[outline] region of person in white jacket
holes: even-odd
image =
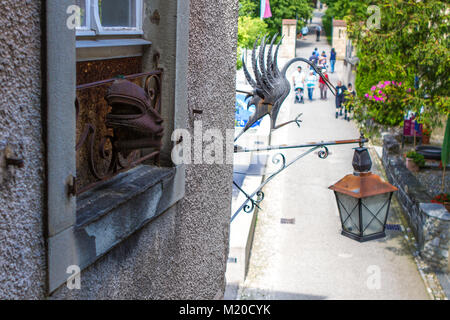
[[[302,71],[302,70],[301,66],[298,66],[297,71],[294,73],[293,78],[294,87],[295,93],[295,103],[304,103],[304,99],[303,97],[305,81],[305,75]]]

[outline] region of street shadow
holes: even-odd
[[[386,237],[384,240],[387,244],[388,245],[385,249],[393,253],[398,256],[409,256],[411,255],[411,251],[409,246],[403,236],[403,232],[397,231],[386,230]],[[390,243],[392,243],[392,246],[389,246]]]

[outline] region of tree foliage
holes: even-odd
[[[262,19],[245,16],[243,16],[238,18],[238,47],[245,48],[252,48],[257,37],[267,33],[268,28],[266,23]]]
[[[356,43],[357,55],[360,60],[357,71],[356,87],[359,97],[369,92],[372,86],[383,80],[389,80],[403,83],[407,86],[414,87],[416,75],[418,79],[418,89],[413,91],[413,97],[408,100],[407,108],[419,114],[419,119],[431,127],[437,126],[439,119],[439,114],[450,114],[449,93],[450,60],[449,39],[449,6],[446,1],[430,0],[426,1],[406,0],[379,0],[376,5],[380,8],[381,17],[379,29],[367,27],[366,21],[371,14],[366,13],[364,20],[359,14],[345,16],[348,26],[348,34]],[[360,2],[362,6],[367,5],[366,1],[359,0],[354,2]]]
[[[238,18],[238,41],[237,64],[238,71],[242,66],[241,58],[242,48],[253,48],[254,42],[256,41],[257,37],[267,33],[267,26],[265,22],[259,18],[255,18],[246,16],[242,16]]]
[[[281,33],[282,21],[284,19],[298,19],[299,27],[303,26],[305,21],[311,17],[312,17],[313,8],[311,6],[309,1],[303,0],[271,0],[270,3],[271,7],[272,17],[270,18],[264,19],[267,23],[269,32],[271,36],[275,35],[278,31],[279,35]]]
[[[332,26],[332,22],[333,18],[339,20],[341,20],[347,17],[350,17],[355,20],[364,20],[368,16],[366,15],[368,5],[373,1],[365,0],[367,1],[359,0],[356,1],[352,0],[323,0],[322,2],[327,5],[327,9],[324,16],[322,18],[324,29],[327,35],[331,37]]]
[[[312,16],[313,9],[311,6],[310,1],[306,0],[270,0],[272,16],[271,18],[265,18],[264,21],[267,25],[269,34],[272,36],[277,33],[281,34],[282,20],[285,19],[298,19],[299,27],[303,26],[304,22]],[[239,0],[239,16],[246,16],[256,18],[260,17],[260,0]]]
[[[259,0],[239,0],[239,14],[240,18],[242,16],[255,17],[259,16]]]

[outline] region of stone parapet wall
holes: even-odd
[[[423,232],[424,236],[423,247],[421,251],[423,257],[433,266],[438,270],[449,271],[449,248],[450,226],[450,215],[443,205],[435,204],[421,204],[422,211],[428,213],[423,226]]]
[[[291,59],[295,57],[296,43],[296,29],[297,21],[292,19],[284,19],[282,23],[282,33],[283,39],[282,44],[280,48],[280,58],[284,58]]]
[[[347,33],[346,31],[347,27],[345,21],[341,20],[333,20],[332,42],[332,46],[336,51],[337,60],[338,59],[345,59],[347,40]]]
[[[391,135],[384,135],[383,140],[383,163],[389,182],[399,188],[396,194],[397,198],[405,213],[410,226],[418,242],[420,255],[428,262],[430,266],[438,270],[444,271],[448,270],[449,229],[450,225],[450,215],[443,205],[431,203],[432,198],[427,192],[425,188],[417,179],[406,167],[400,153],[400,143]]]

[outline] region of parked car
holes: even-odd
[[[253,105],[248,107],[247,105],[248,101],[245,100],[246,95],[237,92],[236,97],[236,101],[235,108],[236,106],[235,119],[235,126],[238,127],[245,127],[250,117],[255,111],[255,106]],[[258,120],[252,127],[256,127],[260,125],[261,121],[262,120]]]

